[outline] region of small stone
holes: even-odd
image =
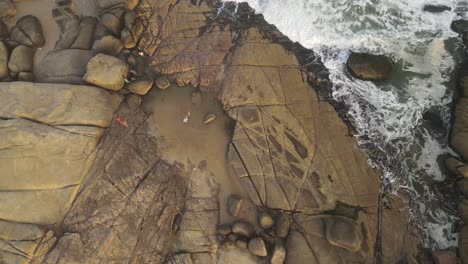
[[[434,13],[438,13],[446,11],[450,11],[452,9],[448,6],[444,5],[433,5],[429,4],[424,6],[423,11]]]
[[[8,39],[9,35],[9,31],[8,28],[5,23],[3,23],[0,19],[0,40],[3,40]]]
[[[227,235],[231,233],[232,231],[232,230],[231,226],[227,224],[223,224],[218,227],[218,233],[223,235]]]
[[[464,221],[462,222],[468,223],[468,200],[464,200],[459,203],[458,204],[457,208],[461,219]]]
[[[11,0],[0,0],[0,19],[1,17],[14,16],[16,13],[16,9],[14,5]]]
[[[249,241],[248,248],[254,255],[263,257],[268,255],[268,254],[265,243],[264,242],[262,238],[258,237],[254,238]]]
[[[134,56],[132,55],[130,55],[127,59],[127,63],[132,66],[136,64],[136,60]]]
[[[285,238],[287,237],[289,232],[290,224],[289,216],[286,214],[282,212],[280,212],[276,220],[275,228],[276,234],[276,235],[281,238]]]
[[[11,33],[11,40],[22,45],[26,45],[27,46],[36,48],[44,46],[45,40],[41,24],[37,17],[31,15],[27,15],[19,19],[16,24]]]
[[[216,115],[212,113],[208,113],[205,117],[204,122],[204,124],[208,124],[215,120],[216,119]]]
[[[8,63],[8,67],[10,71],[19,73],[20,72],[32,72],[33,70],[33,50],[30,48],[23,45],[20,45],[13,50]]]
[[[238,238],[239,236],[236,234],[232,233],[228,235],[228,239],[231,241],[235,242]]]
[[[238,214],[241,208],[243,203],[243,199],[241,196],[234,194],[232,195],[230,195],[228,199],[228,213],[232,216],[236,217]]]
[[[225,249],[229,249],[234,247],[234,242],[229,240],[223,240],[225,241],[221,242],[221,247]]]
[[[247,239],[242,237],[240,238],[236,241],[237,248],[238,247],[242,249],[247,249],[248,243],[247,244]]]
[[[20,72],[18,76],[18,80],[20,81],[29,82],[33,82],[34,80],[34,75],[30,72]]]
[[[271,231],[273,230],[268,230],[270,231],[261,232],[259,235],[263,238],[266,243],[271,244],[275,244],[276,240],[275,235],[274,237],[274,232]]]
[[[460,190],[464,195],[466,200],[467,198],[468,200],[468,178],[465,178],[461,180],[457,183]]]
[[[384,55],[377,55],[362,53],[355,53],[353,52],[348,59],[347,64],[348,71],[356,78],[364,80],[376,81],[389,79],[391,75],[393,66],[392,67],[392,62],[389,58]]]
[[[129,94],[132,93],[128,90],[124,88],[118,91],[120,92],[118,93],[122,94],[127,95],[125,94]]]
[[[100,21],[102,24],[103,25],[113,33],[115,34],[119,34],[122,28],[122,19],[118,17],[111,13],[106,13],[102,15]]]
[[[218,234],[217,236],[217,240],[220,242],[222,242],[226,240],[226,235]]]
[[[273,219],[268,213],[262,212],[259,216],[259,223],[262,228],[267,229],[271,228],[274,224],[274,220]]]
[[[192,99],[191,97],[192,104],[197,105],[201,104],[202,100],[201,93],[199,92],[192,92]]]
[[[160,77],[156,79],[155,83],[158,88],[163,90],[169,88],[171,84],[169,80],[165,77]]]
[[[153,79],[147,76],[142,76],[137,79],[129,84],[127,89],[134,93],[141,95],[143,95],[147,94],[152,87],[153,85]]]
[[[279,243],[275,245],[272,256],[270,262],[270,264],[283,264],[285,260],[286,254],[286,252],[285,248],[282,243]]]
[[[239,235],[247,237],[251,235],[253,233],[253,229],[252,227],[249,223],[242,221],[237,221],[232,227],[232,232]]]
[[[123,45],[121,41],[113,36],[109,35],[106,35],[100,39],[96,40],[93,45],[93,50],[97,53],[101,53],[113,56],[117,56],[121,51],[123,47]]]
[[[454,251],[446,250],[442,250],[440,251],[436,251],[432,252],[432,256],[435,264],[456,264],[457,262],[457,257],[455,252]]]

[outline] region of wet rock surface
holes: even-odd
[[[364,80],[376,81],[385,80],[389,79],[392,71],[392,63],[389,58],[383,55],[377,55],[362,53],[352,53],[348,59],[347,63],[347,67],[350,73],[355,77]]]

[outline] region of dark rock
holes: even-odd
[[[133,12],[127,12],[124,17],[124,27],[121,32],[121,39],[125,47],[131,49],[129,48],[134,48],[139,40],[144,28],[141,19],[137,16],[136,12],[131,11]]]
[[[459,202],[457,207],[460,218],[465,222],[463,223],[468,223],[468,199],[467,201],[466,199],[460,202]]]
[[[5,44],[1,41],[0,42],[0,80],[4,78],[8,77],[9,73],[8,67],[8,63],[9,53],[7,48]]]
[[[0,18],[10,16],[14,16],[16,13],[16,9],[14,5],[11,0],[0,0]]]
[[[432,256],[435,264],[456,264],[457,262],[457,257],[455,252],[453,251],[448,250],[444,250],[442,251],[436,251],[432,252]]]
[[[130,55],[127,59],[127,63],[131,66],[135,65],[136,64],[136,60],[134,56],[132,55]]]
[[[11,40],[20,44],[30,47],[38,48],[44,46],[45,42],[41,24],[37,17],[31,15],[27,15],[19,19],[16,24],[11,33]]]
[[[34,75],[30,72],[20,72],[18,75],[18,80],[21,81],[30,82],[34,82]]]
[[[423,11],[434,13],[438,13],[446,11],[450,11],[452,9],[448,6],[444,5],[431,5],[429,4],[424,6]]]
[[[391,60],[387,57],[383,55],[377,55],[362,53],[356,53],[352,52],[347,62],[347,67],[350,73],[355,77],[359,79],[366,80],[374,81],[385,80],[389,79],[392,71],[392,64]]]
[[[458,250],[459,256],[462,261],[463,264],[468,263],[468,225],[465,225],[459,234],[459,239]]]
[[[94,54],[90,50],[70,49],[65,49],[63,50],[51,51],[45,56],[36,68],[34,73],[37,82],[56,83],[83,84],[86,84],[82,79],[85,73],[87,64]]]
[[[226,235],[220,234],[217,235],[217,240],[220,242],[222,242],[226,240]]]
[[[462,96],[468,97],[468,63],[463,63],[460,67],[458,77],[458,86],[461,92]],[[466,36],[468,33],[468,32],[465,32],[464,35],[465,45],[467,44],[466,40],[467,40]]]
[[[13,50],[8,63],[8,67],[11,71],[19,73],[20,72],[32,72],[33,70],[33,50],[30,48],[26,46],[22,45],[20,45]]]
[[[140,95],[144,95],[150,91],[153,85],[153,79],[150,77],[146,76],[142,76],[133,81],[129,84],[127,89],[132,92]]]
[[[288,236],[290,225],[290,221],[289,217],[286,213],[280,212],[278,215],[277,220],[276,218],[275,229],[276,235],[281,238],[285,238]]]
[[[84,17],[81,21],[77,34],[70,48],[75,49],[84,49],[86,50],[91,49],[94,40],[97,21],[97,19],[93,17]]]
[[[82,79],[88,83],[93,84],[97,86],[111,90],[119,90],[123,88],[125,83],[125,78],[127,77],[129,69],[128,65],[123,61],[111,56],[103,54],[96,54],[88,63],[86,67],[86,73]]]
[[[468,29],[468,21],[463,19],[458,19],[460,20],[454,20],[451,25],[451,29],[455,32],[459,34],[461,34],[467,31]]]
[[[121,32],[121,40],[125,48],[130,49],[135,47],[137,43],[137,41],[133,36],[128,30],[129,29],[123,29]]]
[[[267,229],[271,228],[275,224],[273,218],[268,213],[264,212],[263,212],[259,214],[259,223],[262,228]]]
[[[326,237],[328,241],[332,244],[336,246],[342,247],[351,251],[357,251],[361,246],[363,238],[361,226],[357,223],[350,219],[343,217],[335,217],[331,218],[328,218],[326,222]]]
[[[169,80],[165,77],[160,77],[155,80],[155,83],[158,88],[163,90],[169,88],[171,84]]]
[[[268,254],[265,243],[261,237],[258,237],[254,238],[249,241],[248,248],[254,255],[263,257],[268,255]]]
[[[228,207],[227,205],[228,213],[232,216],[237,216],[241,208],[243,203],[243,198],[240,196],[235,194],[228,196]]]
[[[4,24],[1,20],[0,22],[0,40],[4,40],[8,38],[9,36],[9,32],[8,28],[5,23]]]
[[[227,224],[223,224],[218,227],[218,232],[223,235],[227,235],[232,232],[232,230],[231,226]]]
[[[119,34],[122,28],[122,18],[120,17],[118,17],[111,13],[106,13],[102,15],[100,21],[102,24],[103,25],[113,33],[115,34]]]
[[[450,143],[453,149],[459,153],[464,160],[468,160],[468,140],[466,140],[468,137],[468,98],[464,97],[459,99],[456,103],[454,114],[454,119],[451,134]]]
[[[463,194],[466,200],[467,198],[468,200],[468,178],[465,178],[461,180],[457,183],[458,185],[458,187]]]
[[[445,165],[448,170],[455,176],[462,177],[467,177],[468,179],[468,164],[464,163],[457,159],[453,157],[450,157],[445,160]]]
[[[249,237],[253,232],[253,227],[248,223],[244,221],[238,221],[232,225],[232,232],[241,236]]]
[[[232,233],[228,235],[228,239],[231,241],[235,242],[239,237],[239,235]]]
[[[274,232],[272,230],[268,230],[263,232],[262,233],[261,231],[259,235],[263,238],[266,243],[271,244],[275,244],[276,240]]]
[[[97,53],[101,53],[113,56],[117,56],[121,51],[123,47],[122,43],[119,39],[114,37],[115,36],[107,35],[95,41],[93,45],[93,50]]]
[[[283,244],[281,243],[277,243],[274,248],[270,262],[270,264],[283,264],[285,260],[286,256],[286,250]]]

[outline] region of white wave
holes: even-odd
[[[424,181],[428,179],[442,180],[443,176],[436,161],[438,155],[451,152],[449,148],[432,137],[426,129],[421,128],[421,120],[424,112],[433,107],[441,109],[446,113],[452,96],[446,85],[454,66],[454,60],[445,47],[446,40],[457,35],[450,30],[450,25],[456,14],[452,12],[432,13],[421,11],[428,0],[247,0],[237,0],[233,2],[246,2],[292,40],[300,42],[304,46],[312,49],[320,55],[325,65],[330,71],[330,77],[333,84],[333,97],[337,100],[345,102],[352,117],[358,133],[357,137],[366,136],[380,152],[387,154],[384,175],[388,183],[399,183],[412,194],[415,203],[425,208],[418,215],[428,222],[425,224],[426,246],[432,240],[435,247],[446,247],[456,245],[456,238],[447,231],[447,222],[453,221],[453,216],[448,215],[438,208],[427,206],[434,197],[430,188]],[[377,86],[372,83],[353,79],[345,74],[345,63],[351,51],[388,55],[395,61],[400,81]],[[430,1],[431,4],[442,4],[457,10],[457,0]],[[413,188],[416,183],[423,186],[424,196]],[[417,137],[425,139],[418,141]]]

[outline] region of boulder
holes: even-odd
[[[85,75],[82,79],[86,82],[106,89],[113,90],[119,90],[123,88],[125,83],[125,79],[127,76],[129,69],[128,65],[121,60],[111,56],[103,54],[97,54],[88,62]]]
[[[19,73],[20,72],[32,72],[33,70],[33,57],[34,53],[33,50],[29,47],[22,45],[19,46],[15,48],[14,48],[12,52],[8,63],[8,67],[10,71]]]
[[[165,77],[160,77],[155,80],[155,83],[158,88],[163,90],[169,88],[171,84],[169,80]]]
[[[5,44],[1,41],[0,42],[0,80],[9,76],[8,63],[9,53],[7,48]]]
[[[228,213],[232,216],[237,216],[241,208],[243,203],[243,198],[240,196],[235,194],[228,196],[228,206],[227,204]]]
[[[134,48],[139,40],[144,28],[142,21],[134,11],[130,11],[132,12],[127,12],[124,17],[124,27],[121,32],[121,39],[125,47],[125,48],[129,49]]]
[[[120,32],[123,25],[122,24],[122,17],[119,17],[115,15],[112,13],[106,13],[102,15],[100,21],[104,27],[105,27],[113,33],[118,35]]]
[[[460,20],[454,20],[451,25],[451,29],[455,32],[459,34],[461,34],[467,31],[468,29],[468,21],[463,19],[458,19]]]
[[[16,13],[16,9],[14,5],[11,0],[0,0],[0,18],[10,16],[14,16]]]
[[[376,55],[364,53],[356,53],[352,52],[347,62],[347,67],[350,73],[356,78],[364,80],[376,81],[385,80],[389,79],[393,68],[391,60],[387,57],[383,55]]]
[[[238,221],[234,223],[232,227],[232,232],[241,236],[248,237],[253,233],[253,227],[248,223],[244,221]]]
[[[37,82],[50,83],[58,83],[81,84],[85,83],[82,79],[86,71],[86,66],[93,55],[93,52],[89,50],[71,49],[65,49],[63,50],[59,50],[48,52],[35,69],[35,77]]]
[[[106,35],[100,39],[96,40],[93,45],[93,50],[97,53],[101,53],[113,56],[117,56],[121,51],[123,47],[123,45],[121,41],[113,36],[109,35]]]
[[[216,119],[216,115],[213,113],[210,113],[206,114],[206,115],[204,119],[204,123],[203,121],[204,124],[208,124],[212,122]]]
[[[423,11],[428,12],[434,13],[438,13],[446,11],[450,11],[452,9],[448,6],[444,5],[436,5],[428,4],[424,6]]]
[[[261,237],[258,237],[251,239],[248,244],[248,248],[251,253],[257,256],[259,256],[263,257],[268,255],[268,254],[265,243]]]
[[[347,218],[343,217],[335,217],[333,218],[328,218],[326,222],[326,237],[328,242],[336,246],[342,247],[351,251],[356,251],[360,249],[363,238],[362,230],[361,225]]]
[[[34,74],[30,72],[20,72],[18,75],[18,79],[19,81],[30,82],[34,82]]]
[[[440,251],[436,251],[432,252],[432,256],[434,261],[434,264],[457,264],[457,256],[455,252],[450,250],[438,250]]]
[[[276,244],[273,251],[272,256],[270,260],[270,264],[283,264],[285,260],[286,256],[286,250],[283,244],[279,243],[277,244]]]
[[[288,236],[290,225],[290,221],[289,217],[286,213],[282,212],[281,211],[278,215],[278,216],[275,223],[275,231],[277,236],[281,238],[285,238]]]
[[[268,229],[274,226],[275,223],[274,222],[273,218],[267,213],[263,212],[259,214],[259,223],[262,228],[267,229]]]
[[[91,47],[93,43],[95,35],[95,31],[97,23],[97,19],[93,17],[83,17],[81,20],[77,33],[77,34],[69,48],[74,49],[82,49],[87,50],[91,49]]]
[[[136,7],[139,2],[138,0],[101,0],[97,2],[98,9],[102,11],[105,10],[119,8],[124,8],[128,10],[132,10]]]
[[[4,22],[0,21],[0,40],[4,40],[9,38],[9,31],[7,26]]]
[[[41,24],[37,17],[31,15],[27,15],[19,19],[16,24],[11,33],[11,40],[19,44],[27,46],[36,48],[44,46],[45,42]]]
[[[468,200],[466,199],[462,200],[464,201],[459,202],[457,207],[460,218],[465,222],[463,223],[468,223]]]
[[[130,83],[127,88],[129,91],[140,95],[144,95],[148,93],[151,89],[153,85],[153,80],[151,77],[145,76],[141,76],[143,77],[140,77]]]

